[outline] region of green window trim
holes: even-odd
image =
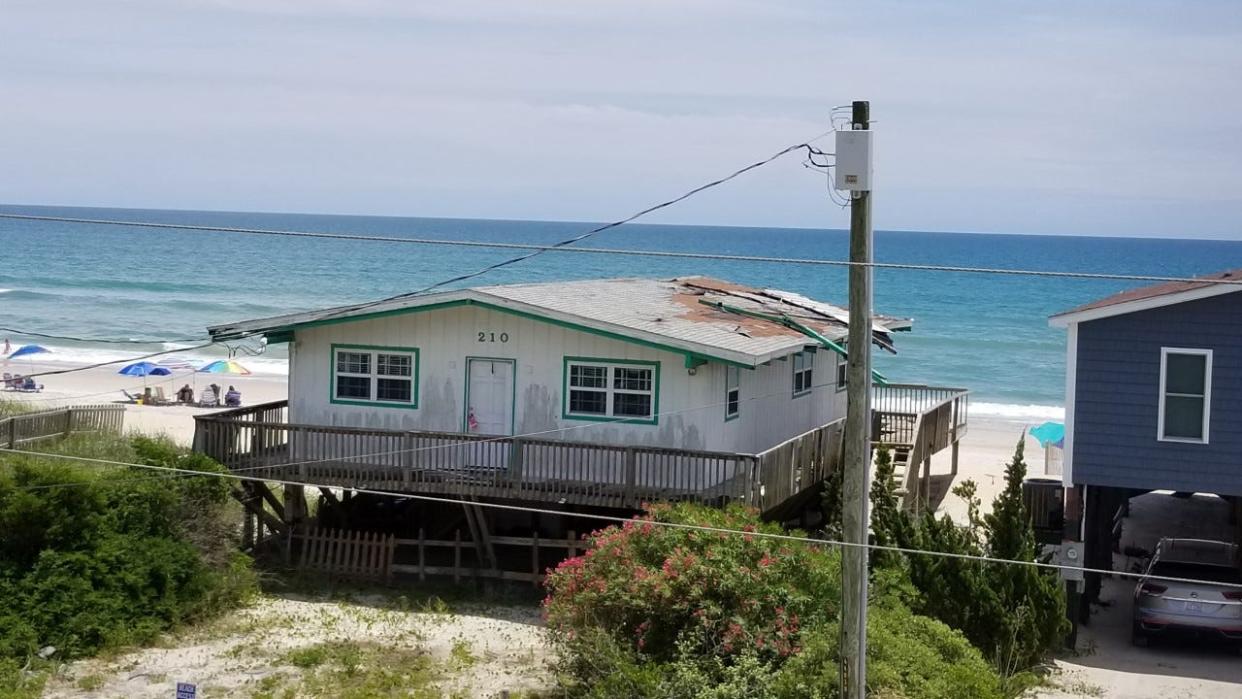
[[[564,356],[563,361],[562,392],[562,419],[569,420],[608,422],[623,424],[650,425],[657,425],[659,416],[660,379],[661,365],[659,361],[571,356]],[[607,381],[611,384],[613,367],[628,368],[652,368],[652,399],[651,416],[646,418],[591,414],[571,413],[569,409],[570,401],[570,364],[608,366]],[[607,409],[611,412],[613,408],[612,397],[614,388],[606,387],[608,395]]]
[[[419,404],[420,352],[418,348],[410,347],[332,343],[330,347],[330,369],[329,400],[331,404],[402,409],[417,409]],[[410,355],[412,359],[411,376],[411,402],[386,401],[373,399],[337,398],[337,357],[338,351],[370,353],[373,364],[369,373],[372,381],[372,396],[377,392],[374,388],[379,375],[374,364],[376,355],[385,353]]]

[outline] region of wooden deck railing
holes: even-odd
[[[102,431],[119,433],[123,427],[124,406],[114,405],[89,405],[58,408],[15,415],[0,419],[0,444],[10,449],[45,439],[69,435],[75,432]]]
[[[893,445],[911,445],[917,442],[915,424],[919,417],[940,408],[947,402],[952,403],[952,426],[958,438],[964,436],[968,421],[969,391],[965,389],[908,384],[873,385],[872,408],[874,417],[873,441]]]
[[[944,399],[920,413],[913,424],[911,440],[903,444],[909,448],[904,483],[905,493],[903,507],[908,510],[917,511],[921,504],[926,504],[931,496],[931,456],[946,448],[953,448],[953,472],[956,473],[957,443],[966,431],[966,408],[967,394],[961,393]]]
[[[763,485],[757,505],[765,512],[822,481],[839,468],[842,461],[844,422],[844,418],[806,432],[757,455],[760,481]]]
[[[821,480],[839,465],[841,420],[812,430],[760,454],[749,454],[638,446],[620,446],[507,436],[497,437],[444,432],[402,431],[283,423],[286,407],[284,401],[197,417],[195,447],[234,470],[325,485],[471,496],[539,500],[631,509],[645,502],[690,500],[711,504],[740,502],[766,510]]]

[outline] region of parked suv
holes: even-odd
[[[1162,538],[1159,542],[1134,592],[1132,640],[1136,645],[1145,645],[1150,636],[1175,631],[1189,632],[1242,642],[1242,586],[1242,568],[1240,564],[1238,546],[1218,541],[1187,539]],[[1186,583],[1152,578],[1148,576],[1192,579],[1202,582]]]

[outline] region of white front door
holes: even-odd
[[[513,424],[514,394],[514,361],[502,359],[470,358],[467,362],[467,396],[466,431],[473,434],[496,435],[511,435]]]

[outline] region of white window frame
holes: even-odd
[[[725,370],[725,421],[736,419],[740,416],[740,368],[726,365]],[[730,410],[730,403],[734,404],[732,412]]]
[[[835,389],[837,393],[847,390],[848,386],[848,361],[845,355],[837,354],[835,385]]]
[[[1209,441],[1209,432],[1211,405],[1213,351],[1208,349],[1169,347],[1161,347],[1159,397],[1157,433],[1157,441],[1207,445]],[[1204,378],[1202,438],[1198,439],[1165,435],[1165,407],[1167,394],[1166,387],[1168,357],[1172,354],[1201,356],[1205,357]],[[1196,394],[1175,394],[1186,397],[1201,397]]]
[[[798,397],[810,394],[813,390],[814,357],[816,353],[808,350],[804,350],[793,355],[791,359],[791,363],[793,370],[791,378],[792,397]],[[797,378],[800,373],[806,374],[801,391],[797,387]]]
[[[418,408],[418,391],[419,353],[417,348],[404,348],[361,345],[333,344],[331,356],[331,383],[330,392],[331,402],[336,404],[359,405],[404,408]],[[408,380],[410,385],[410,399],[402,401],[378,398],[380,379]],[[362,398],[339,395],[337,378],[342,377],[368,378],[369,382],[369,398]],[[408,358],[411,372],[407,375],[381,374],[379,368],[379,355],[400,356]],[[339,366],[339,357],[341,353],[369,355],[368,366],[370,372],[364,373],[340,371]]]
[[[566,357],[564,369],[564,396],[563,417],[569,419],[597,420],[623,422],[634,424],[656,424],[658,420],[659,381],[660,377],[659,364],[655,362],[630,362]],[[571,410],[572,394],[575,390],[604,393],[606,411],[602,413],[591,413],[575,412]],[[644,416],[615,414],[615,395],[646,395],[650,397],[650,413]],[[606,368],[605,387],[573,387],[572,382],[572,374],[575,366]],[[615,387],[616,371],[624,369],[646,371],[650,374],[650,388],[645,390],[619,388]]]

